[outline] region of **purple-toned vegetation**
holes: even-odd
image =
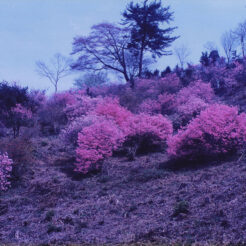
[[[11,183],[10,183],[9,179],[11,176],[12,166],[13,162],[10,158],[9,160],[7,153],[2,153],[4,154],[0,154],[0,192],[1,190],[3,191],[8,189],[6,188],[10,188],[9,187]]]
[[[178,50],[181,67],[150,71],[150,66],[157,57],[172,54],[167,49],[177,37],[172,35],[175,27],[162,28],[158,25],[172,21],[172,12],[162,6],[161,1],[143,1],[143,5],[130,3],[123,15],[122,25],[102,23],[93,26],[90,35],[75,37],[73,44],[73,54],[76,58],[73,63],[58,54],[55,64],[57,73],[42,62],[37,63],[39,70],[55,86],[55,94],[48,96],[41,90],[30,91],[13,83],[0,82],[0,243],[5,244],[91,244],[157,243],[194,245],[223,244],[246,244],[245,228],[246,194],[245,186],[246,108],[246,57],[237,55],[232,48],[225,45],[227,60],[219,55],[218,50],[203,52],[198,65],[185,64],[186,55]],[[78,88],[57,93],[58,81],[69,72],[69,68],[86,72],[76,83]],[[125,83],[109,84],[107,71],[113,71],[124,77]],[[224,35],[224,39],[236,37],[238,31]],[[237,37],[236,43],[241,40]]]

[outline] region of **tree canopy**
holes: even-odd
[[[138,54],[139,59],[138,64],[138,76],[141,77],[143,69],[143,62],[144,52],[149,51],[153,56],[172,55],[171,51],[166,49],[179,37],[175,36],[170,36],[177,27],[169,27],[163,28],[160,24],[169,24],[173,19],[173,14],[170,10],[169,6],[163,8],[161,1],[153,1],[149,3],[148,0],[146,0],[141,4],[135,4],[131,2],[123,13],[123,20],[122,24],[126,25],[130,28],[131,34],[131,40],[127,46],[134,49],[135,54]]]

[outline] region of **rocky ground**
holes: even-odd
[[[244,160],[239,162],[233,161],[219,163],[214,162],[201,168],[177,169],[170,169],[165,163],[167,156],[163,153],[154,153],[147,156],[138,156],[135,161],[129,161],[124,157],[114,157],[105,161],[102,173],[84,177],[74,174],[72,168],[73,158],[67,154],[66,150],[59,146],[59,140],[55,138],[45,138],[37,141],[35,159],[29,164],[21,182],[14,184],[12,188],[0,194],[0,244],[27,244],[36,245],[65,244],[107,244],[154,243],[165,243],[172,244],[176,243],[219,244],[226,243],[241,244],[246,243],[246,164]]]

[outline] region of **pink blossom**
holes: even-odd
[[[200,115],[189,123],[186,128],[180,129],[177,134],[168,139],[168,150],[169,155],[175,158],[185,158],[192,159],[197,158],[200,156],[207,156],[231,152],[241,148],[246,141],[246,116],[244,113],[239,116],[237,108],[219,104],[209,105],[208,109],[203,110]]]

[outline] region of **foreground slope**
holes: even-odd
[[[165,166],[166,157],[164,153],[154,153],[147,156],[141,156],[130,162],[124,157],[114,157],[106,161],[102,173],[86,177],[76,176],[72,171],[72,164],[74,160],[67,155],[65,150],[56,138],[37,140],[37,146],[36,160],[29,164],[26,172],[21,182],[6,192],[1,194],[0,203],[0,243],[23,243],[27,244],[64,243],[91,243],[89,244],[144,242],[174,243],[179,242],[188,243],[197,242],[201,244],[208,243],[244,243],[246,239],[246,185],[246,165],[244,160],[239,162],[233,161],[221,163],[212,163],[202,168],[191,168],[184,170],[171,170]]]

